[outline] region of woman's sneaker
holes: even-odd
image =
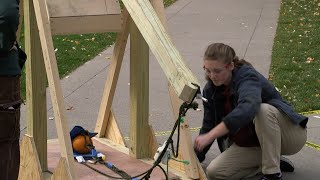
[[[293,172],[294,170],[294,166],[292,162],[288,159],[282,156],[280,158],[280,168],[282,172]]]
[[[282,174],[280,173],[276,173],[274,174],[268,174],[262,175],[264,176],[260,179],[263,180],[282,180]]]

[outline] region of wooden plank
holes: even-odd
[[[47,114],[46,91],[46,76],[39,76],[39,74],[46,74],[45,69],[43,56],[40,41],[39,32],[37,28],[36,18],[34,13],[34,9],[32,0],[24,0],[25,8],[24,20],[25,44],[25,49],[28,59],[26,62],[26,94],[27,106],[26,110],[27,128],[27,134],[33,136],[41,166],[42,171],[46,171],[47,169]]]
[[[42,173],[41,166],[39,161],[35,144],[32,137],[28,135],[24,135],[20,146],[21,155],[20,156],[20,167],[18,180],[22,180],[30,179],[35,180],[42,180]]]
[[[106,8],[107,10],[107,14],[120,14],[121,10],[120,9],[120,5],[118,0],[105,0]]]
[[[110,32],[119,32],[121,29],[122,20],[121,15],[117,14],[114,15],[106,15],[86,16],[64,17],[50,18],[50,19],[52,34],[55,35],[77,34],[93,33]]]
[[[123,152],[121,153],[129,154],[129,149],[126,147],[118,144],[108,139],[104,138],[99,138],[96,137],[92,138],[103,144],[107,145],[112,148],[117,150],[118,151]]]
[[[40,0],[34,0],[34,8],[37,21],[37,26],[38,26],[41,44],[42,50],[44,56],[47,78],[48,76],[48,81],[55,119],[56,127],[60,145],[61,156],[66,158],[68,166],[68,169],[71,175],[72,179],[76,179],[76,175],[74,167],[74,162],[70,136],[67,122],[65,116],[64,109],[64,105],[61,88],[56,59],[53,46],[52,37],[50,29],[50,24],[48,18],[44,1]]]
[[[148,0],[123,0],[123,2],[133,20],[151,49],[158,61],[169,81],[172,85],[175,91],[183,101],[190,101],[195,94],[196,94],[197,88],[191,84],[192,82],[198,84],[199,83],[196,77],[192,74],[191,70],[187,67],[182,58],[180,54],[172,42],[164,28],[156,13]]]
[[[205,172],[199,161],[197,159],[197,166],[199,173],[199,179],[202,180],[207,180],[207,177]]]
[[[51,175],[51,180],[71,180],[72,178],[67,169],[68,169],[68,166],[66,158],[62,157],[61,157],[58,164],[57,168],[55,168],[55,169],[52,176]]]
[[[184,167],[185,173],[190,177],[196,179],[200,177],[199,174],[197,163],[197,159],[194,152],[192,139],[190,131],[188,128],[188,123],[186,118],[185,117],[185,122],[179,127],[181,127],[180,132],[180,152],[178,152],[182,155],[180,157],[181,159],[189,161],[190,164],[188,165],[185,164]],[[179,110],[180,106],[183,102],[178,98],[173,89],[170,85],[169,88],[169,93],[171,100],[172,110],[173,108],[174,120],[179,114]],[[178,168],[181,169],[183,168]]]
[[[163,0],[150,0],[150,2],[156,13],[163,26],[167,33],[169,32],[168,26],[167,24],[165,11],[164,4]]]
[[[108,125],[106,130],[105,137],[109,139],[114,142],[119,144],[125,146],[125,142],[122,133],[121,133],[116,120],[113,112],[111,110],[110,116],[108,121]]]
[[[104,138],[96,138],[95,136],[94,140],[96,140],[101,143],[108,146],[109,147],[125,154],[129,154],[129,149],[125,147],[120,145],[113,142],[108,139]],[[184,172],[169,168],[169,172],[175,175],[180,177],[180,179],[190,179],[190,178],[186,176]],[[153,165],[154,161],[153,159],[147,158],[145,159],[139,159],[139,161],[141,161],[151,165]],[[163,164],[160,165],[165,169],[166,169],[166,166]],[[170,160],[169,162],[171,162]]]
[[[166,22],[166,18],[165,14],[164,5],[162,0],[152,0],[150,1],[162,23],[164,27],[167,31],[168,33],[168,26]],[[182,101],[178,98],[177,94],[174,93],[173,88],[169,82],[168,85],[168,90],[170,95],[171,103],[173,108],[174,116],[177,117],[179,109],[178,108],[181,103],[182,105]],[[189,175],[191,174],[191,178],[193,175],[192,173],[197,173],[195,172],[186,172],[185,164],[175,161],[169,161],[170,165],[169,166],[177,170],[185,172],[188,176]],[[191,164],[192,168],[197,168],[199,172],[199,175],[200,179],[206,179],[206,176],[198,160],[196,158],[196,166],[195,164]],[[187,143],[192,144],[192,142],[185,137],[184,141],[180,143],[183,144],[187,139]],[[187,152],[184,152],[184,156],[188,156]],[[184,131],[190,132],[189,130],[185,129]],[[186,159],[195,159],[190,157]],[[183,155],[179,157],[183,159]],[[183,148],[187,145],[182,145]],[[179,154],[181,155],[181,148]],[[195,156],[192,153],[191,156]],[[191,146],[192,150],[193,152],[193,148]]]
[[[107,15],[107,9],[105,0],[46,0],[50,17],[61,17],[72,16],[101,15]]]
[[[42,173],[42,178],[43,176],[42,180],[50,180],[52,176],[52,172],[48,171]]]
[[[148,139],[149,149],[148,147],[149,151],[149,157],[154,157],[155,154],[159,146],[157,142],[157,139],[156,139],[154,131],[151,125],[149,125],[148,132],[147,137],[148,135],[149,141]]]
[[[128,13],[125,9],[122,14],[123,16],[123,21],[124,23],[121,31],[118,33],[114,48],[110,66],[109,66],[107,78],[105,85],[100,107],[96,124],[95,131],[96,132],[98,133],[98,137],[104,137],[105,135],[106,129],[108,122],[111,107],[115,91],[119,76],[121,66],[123,59],[124,54],[129,32],[129,26]]]
[[[149,144],[148,131],[146,131],[149,127],[148,121],[149,119],[149,49],[148,45],[143,38],[141,34],[133,21],[130,21],[130,131],[130,156],[140,159],[150,157],[151,151]]]
[[[173,167],[169,165],[169,169],[168,167],[169,173],[171,173],[179,177],[177,178],[169,178],[169,180],[171,179],[172,180],[191,180],[191,178],[186,175],[184,171],[179,170],[175,168],[170,168]],[[154,160],[146,159],[140,159],[141,161],[146,163],[152,165],[154,164]],[[178,163],[182,164],[182,163],[171,160],[170,159],[169,164],[174,163],[178,164]],[[161,162],[161,166],[165,169],[167,169],[167,168],[166,164],[162,164]]]

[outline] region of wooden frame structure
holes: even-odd
[[[198,89],[190,83],[199,83],[185,64],[180,54],[173,44],[168,34],[163,4],[163,0],[122,0],[125,7],[121,14],[118,0],[83,0],[79,1],[73,0],[23,0],[25,25],[25,32],[26,52],[29,58],[26,65],[27,77],[27,135],[24,136],[21,147],[21,162],[19,179],[76,179],[70,136],[64,111],[64,104],[52,39],[52,34],[75,34],[93,32],[114,32],[118,33],[101,103],[95,130],[98,134],[98,140],[108,139],[124,147],[124,141],[111,108],[128,37],[130,33],[130,141],[129,155],[138,159],[145,159],[153,156],[157,147],[156,140],[152,128],[148,123],[149,109],[149,47],[157,59],[169,81],[169,91],[174,111],[177,115],[178,108],[182,101],[190,101]],[[46,107],[46,80],[48,80],[61,154],[61,159],[53,174],[47,173],[47,140]],[[173,163],[171,167],[183,171],[192,179],[205,179],[205,175],[193,151],[190,132],[188,128],[188,121],[181,125],[181,156],[192,163],[187,165]],[[47,78],[38,75],[47,73]],[[92,24],[84,27],[83,22]]]

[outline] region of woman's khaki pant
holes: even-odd
[[[274,107],[268,104],[261,104],[261,107],[254,120],[256,132],[260,143],[260,147],[238,147],[235,143],[211,162],[207,168],[207,175],[210,180],[223,179],[229,179],[227,180],[238,179],[253,176],[262,171],[263,174],[271,174],[280,172],[280,155],[292,155],[300,151],[303,147],[306,141],[307,137],[306,129],[298,125],[293,124],[291,120],[283,113]]]

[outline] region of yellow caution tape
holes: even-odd
[[[320,114],[320,110],[314,110],[306,112],[302,112],[299,114],[305,115],[318,114]]]
[[[318,151],[320,151],[320,145],[310,142],[307,141],[305,145],[308,147],[312,148]]]

